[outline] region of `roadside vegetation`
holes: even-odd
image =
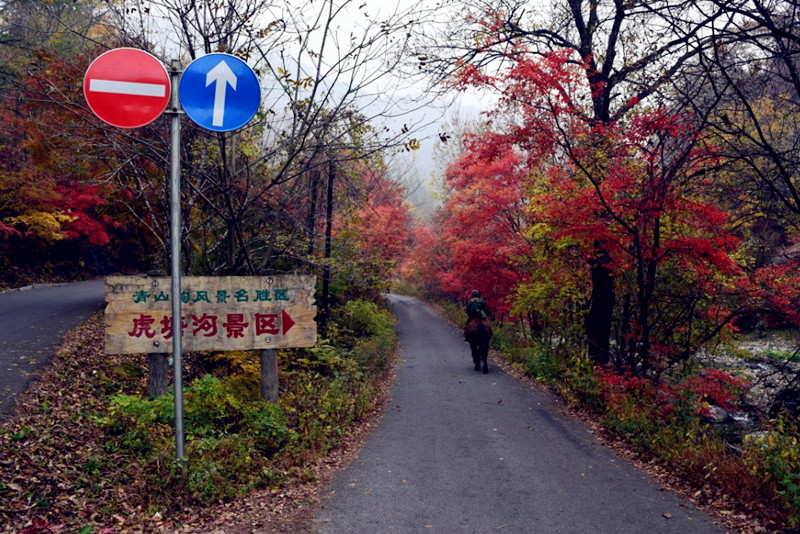
[[[393,315],[376,303],[353,300],[333,313],[329,338],[313,349],[279,350],[280,403],[275,404],[259,401],[259,361],[257,352],[191,353],[186,355],[185,400],[186,460],[183,466],[175,462],[173,395],[151,399],[146,396],[146,359],[140,355],[104,356],[102,316],[97,316],[69,334],[48,372],[19,400],[21,413],[0,426],[0,521],[3,532],[42,534],[54,532],[145,532],[204,531],[203,525],[215,517],[215,505],[235,503],[248,495],[292,493],[293,486],[315,480],[315,464],[350,441],[354,427],[373,416],[394,355],[396,340]],[[277,512],[274,502],[259,512],[265,522]],[[238,520],[234,516],[224,528],[235,529]]]

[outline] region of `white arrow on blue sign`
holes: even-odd
[[[179,97],[182,107],[189,118],[202,127],[212,131],[223,132],[238,129],[251,120],[259,108],[261,96],[261,90],[257,77],[251,68],[239,58],[227,54],[215,53],[198,58],[189,64],[182,75],[179,85]]]

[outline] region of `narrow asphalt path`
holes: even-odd
[[[43,369],[68,330],[85,320],[104,306],[104,280],[95,280],[70,284],[38,286],[0,293],[0,417],[8,415],[12,410],[14,396],[24,390],[32,378]]]
[[[532,533],[692,534],[725,532],[705,514],[663,490],[643,474],[597,442],[587,428],[561,414],[556,397],[519,382],[491,365],[488,376],[475,372],[460,333],[437,316],[430,308],[411,298],[391,296],[391,304],[399,322],[401,350],[398,377],[386,414],[353,464],[336,479],[313,523],[316,533]]]

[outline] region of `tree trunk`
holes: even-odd
[[[275,349],[265,349],[260,351],[260,365],[261,369],[260,386],[260,394],[261,400],[278,404],[279,398],[278,363],[277,352]]]
[[[310,200],[308,217],[307,222],[307,233],[308,245],[307,252],[309,257],[313,256],[315,249],[315,239],[316,219],[317,201],[319,177],[319,171],[315,169],[311,172],[309,177],[310,183],[309,190],[310,188]]]
[[[151,398],[154,398],[166,395],[167,391],[167,361],[168,355],[164,353],[149,353],[148,358],[149,375],[148,378],[148,393]]]
[[[329,164],[329,173],[327,187],[326,214],[325,244],[324,249],[324,261],[320,310],[319,332],[322,338],[327,338],[327,329],[329,317],[329,297],[330,267],[327,261],[331,258],[332,236],[333,198],[335,175],[335,166],[332,160]]]
[[[222,186],[226,194],[224,194],[224,202],[227,215],[225,218],[227,228],[226,237],[226,252],[227,274],[231,275],[235,274],[235,242],[236,238],[235,217],[230,195],[231,190],[230,185],[233,179],[234,151],[235,146],[233,144],[235,138],[235,134],[231,136],[230,159],[230,163],[226,154],[226,149],[225,134],[219,133],[220,145],[220,149],[222,153]]]
[[[610,343],[612,319],[615,298],[614,287],[614,281],[607,267],[608,255],[603,251],[595,258],[589,260],[592,282],[592,290],[590,308],[585,321],[586,339],[590,358],[600,365],[604,365],[610,363]]]

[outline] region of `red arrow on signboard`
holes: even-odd
[[[284,335],[295,325],[295,321],[289,316],[285,310],[282,310],[282,334]]]
[[[150,123],[164,111],[170,98],[170,79],[164,65],[155,57],[144,51],[130,48],[119,48],[108,51],[96,58],[89,66],[84,78],[83,90],[88,105],[98,117],[109,124],[122,128],[137,128]]]

